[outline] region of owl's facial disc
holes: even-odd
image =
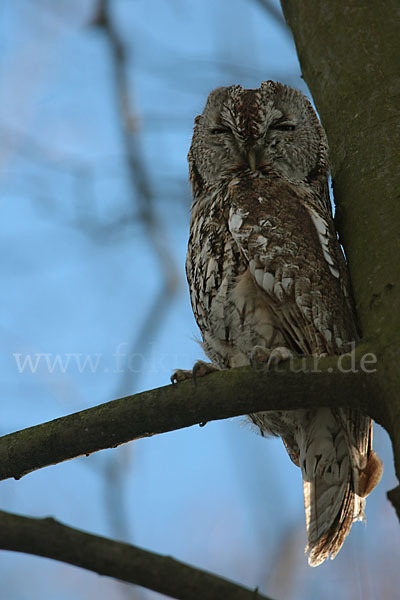
[[[265,82],[257,89],[245,89],[238,85],[218,88],[210,94],[201,117],[197,119],[190,155],[191,160],[206,185],[219,185],[222,180],[226,181],[241,170],[258,171],[267,175],[271,170],[293,182],[306,182],[310,173],[327,171],[327,148],[325,135],[310,103],[299,91],[275,82]]]

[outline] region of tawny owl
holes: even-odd
[[[322,356],[345,353],[357,337],[348,271],[334,228],[328,189],[328,152],[326,136],[310,103],[299,91],[268,80],[258,89],[244,89],[239,85],[217,88],[209,96],[203,113],[195,119],[194,135],[188,157],[193,194],[192,214],[186,268],[194,314],[202,334],[204,351],[213,363],[198,362],[194,369],[197,374],[249,364],[272,364],[291,356]],[[372,449],[372,426],[370,420],[354,410],[321,408],[309,410],[262,412],[249,416],[263,433],[281,436],[291,459],[302,470],[308,544],[309,564],[315,566],[338,553],[354,521],[363,519],[365,498],[378,482],[382,471],[381,462]],[[191,371],[177,370],[172,379],[177,382],[192,375]]]

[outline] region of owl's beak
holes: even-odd
[[[248,153],[248,163],[250,167],[251,170],[256,171],[256,155],[255,150],[250,150]]]

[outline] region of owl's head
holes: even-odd
[[[328,147],[325,133],[308,99],[299,91],[277,82],[266,81],[257,89],[245,89],[238,85],[217,88],[210,93],[202,114],[196,117],[193,137],[188,157],[191,179],[195,193],[206,187],[218,184],[236,175],[243,169],[249,169],[253,171],[272,170],[294,183],[308,182],[316,177],[326,177],[328,170]]]

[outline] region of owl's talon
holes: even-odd
[[[173,373],[170,378],[171,384],[176,385],[184,380],[192,378],[192,371],[190,370],[176,369]]]
[[[250,359],[250,364],[254,370],[259,371],[263,370],[263,367],[268,364],[271,352],[270,350],[260,345],[255,345],[250,354],[249,361]]]
[[[198,360],[200,361],[196,361],[195,365],[193,366],[192,373],[193,380],[195,384],[198,377],[202,377],[208,374],[219,370],[219,369],[210,363],[208,363],[204,361]]]
[[[170,378],[171,383],[175,385],[187,379],[193,379],[195,386],[197,378],[219,370],[219,369],[210,363],[204,361],[198,360],[194,365],[192,370],[188,370],[178,369],[174,371]]]
[[[285,347],[275,347],[271,352],[267,364],[267,370],[270,370],[271,367],[276,367],[280,363],[289,359],[294,356],[293,352],[289,349]]]

